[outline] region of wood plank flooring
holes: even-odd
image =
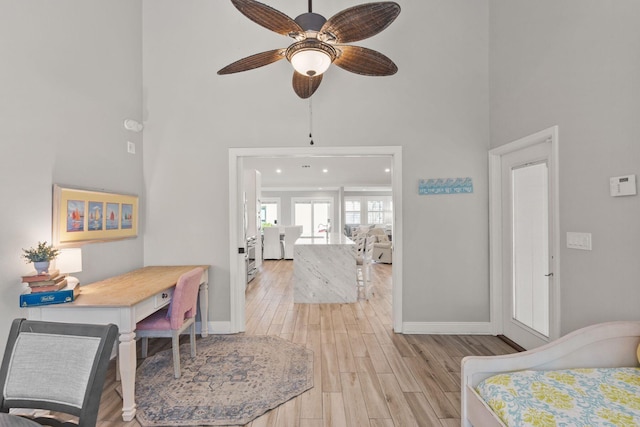
[[[306,392],[249,423],[246,427],[285,426],[314,427],[347,426],[391,427],[430,426],[447,427],[460,425],[460,362],[465,355],[488,355],[514,353],[514,349],[498,338],[490,336],[410,335],[394,334],[392,328],[391,264],[376,264],[372,265],[373,295],[369,300],[351,304],[293,304],[293,261],[265,261],[257,276],[246,288],[246,335],[274,335],[312,349],[314,353],[314,387]],[[139,426],[136,420],[126,423],[121,420],[121,400],[115,389],[115,367],[113,363],[108,372],[100,407],[98,427],[117,426]],[[170,339],[150,339],[149,354],[170,348]]]

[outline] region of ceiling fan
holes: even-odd
[[[386,56],[372,49],[344,44],[359,41],[370,37],[382,31],[394,21],[400,12],[400,6],[394,2],[377,2],[358,5],[344,10],[327,19],[320,15],[312,12],[312,0],[308,0],[309,12],[300,15],[294,19],[275,9],[254,0],[231,0],[234,6],[243,14],[256,23],[279,34],[296,39],[289,47],[272,50],[252,55],[234,62],[218,71],[219,76],[258,68],[285,58],[294,66],[293,89],[300,98],[309,98],[320,85],[324,73],[332,63],[343,69],[360,75],[377,76],[394,75],[397,71],[397,66]]]

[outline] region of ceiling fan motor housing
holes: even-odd
[[[319,32],[326,20],[323,16],[315,13],[304,13],[295,18],[295,22],[299,24],[305,31]]]

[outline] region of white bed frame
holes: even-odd
[[[462,361],[462,369],[461,400],[462,404],[461,425],[465,427],[484,427],[505,426],[476,392],[475,387],[483,380],[491,376],[501,373],[524,370],[551,370],[577,368],[633,367],[638,365],[637,348],[640,342],[640,321],[620,321],[596,324],[574,331],[550,343],[532,350],[513,354],[494,356],[467,356]]]

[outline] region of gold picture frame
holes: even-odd
[[[53,244],[59,247],[74,246],[84,243],[125,239],[137,237],[139,217],[138,202],[138,196],[77,188],[63,187],[54,183],[53,196]]]

